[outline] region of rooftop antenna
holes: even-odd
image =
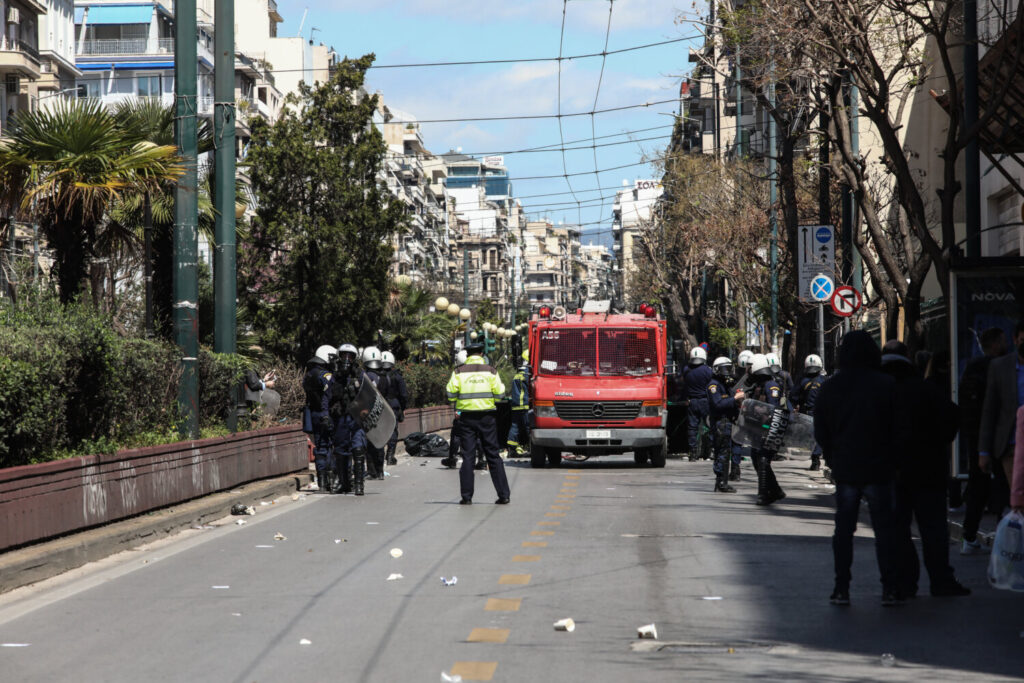
[[[300,23],[296,36],[297,38],[301,38],[302,31],[304,24],[308,11],[308,6],[304,10]]]

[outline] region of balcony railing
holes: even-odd
[[[0,50],[9,52],[12,51],[22,52],[33,58],[36,62],[40,62],[40,56],[37,48],[20,39],[8,39],[0,41]]]
[[[151,54],[174,54],[174,38],[161,38],[154,41],[144,38],[137,39],[98,39],[81,41],[78,55],[128,55]]]

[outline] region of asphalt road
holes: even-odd
[[[969,599],[920,598],[901,608],[882,608],[870,535],[858,534],[851,608],[831,607],[831,488],[800,459],[777,464],[789,498],[768,510],[753,506],[753,482],[745,476],[738,494],[713,494],[709,463],[671,460],[665,469],[636,469],[629,457],[535,471],[523,460],[508,463],[513,504],[499,507],[487,474],[477,476],[476,505],[459,507],[457,474],[432,461],[403,458],[385,482],[368,482],[365,498],[316,494],[263,507],[241,527],[228,517],[210,529],[194,530],[0,597],[0,681],[328,681],[437,682],[443,672],[460,673],[463,679],[528,682],[730,680],[1015,680],[1024,674],[1024,595],[996,592],[984,583],[986,557],[953,558],[961,580],[976,591]],[[637,627],[654,622],[659,640],[637,640]],[[574,632],[557,632],[552,623],[568,616],[577,624]],[[896,666],[883,667],[881,654],[893,653]],[[441,576],[458,582],[444,587]]]

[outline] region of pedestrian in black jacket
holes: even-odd
[[[946,516],[949,464],[948,447],[958,431],[959,413],[957,406],[944,395],[937,384],[925,380],[911,362],[906,344],[892,339],[883,346],[882,369],[896,380],[896,395],[910,430],[910,437],[897,484],[897,513],[900,530],[901,591],[906,598],[917,594],[920,565],[911,534],[911,523],[916,520],[925,564],[930,580],[930,588],[932,596],[950,596],[969,595],[971,591],[957,582],[948,560],[949,533]]]
[[[835,571],[835,586],[830,599],[833,604],[848,605],[854,539],[861,498],[867,499],[875,538],[876,556],[881,576],[883,605],[895,605],[901,601],[898,559],[898,528],[895,511],[895,483],[903,431],[897,409],[895,380],[880,370],[881,353],[878,346],[866,331],[853,331],[844,336],[839,353],[837,373],[822,385],[815,404],[814,425],[815,438],[836,482],[836,504],[835,527],[832,541]]]

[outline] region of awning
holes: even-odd
[[[116,63],[113,65],[115,69],[119,70],[134,69],[168,69],[174,67],[174,61],[162,61],[160,62],[130,62]]]
[[[83,63],[76,63],[76,67],[80,70],[85,71],[100,71],[109,70],[113,67],[111,63]]]
[[[134,24],[149,24],[153,14],[153,3],[145,4],[115,5],[94,5],[88,6],[88,14],[87,25]],[[75,24],[83,24],[85,7],[75,7]]]

